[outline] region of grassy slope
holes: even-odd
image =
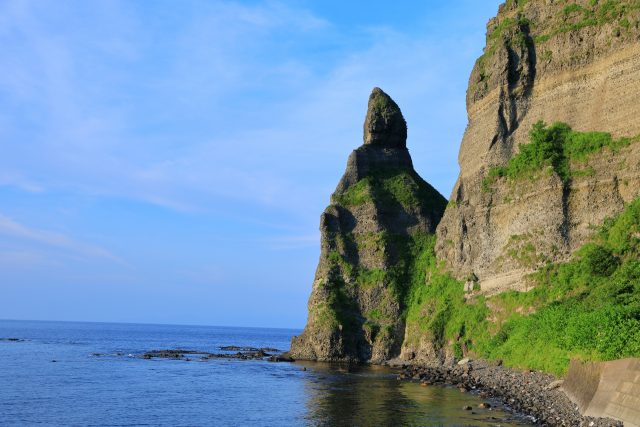
[[[418,327],[421,333],[429,334],[438,345],[451,345],[459,357],[463,349],[472,354],[490,359],[501,359],[508,366],[541,370],[557,374],[564,373],[571,357],[586,360],[607,360],[640,355],[640,199],[636,199],[619,216],[605,224],[590,243],[578,250],[571,261],[558,264],[550,264],[532,276],[535,288],[528,292],[509,292],[487,299],[480,295],[465,302],[462,283],[454,279],[437,265],[432,246],[427,246],[417,259],[408,302],[407,323]]]
[[[640,238],[640,198],[625,209],[623,213],[603,226],[592,242],[582,247],[568,263],[549,265],[533,276],[537,286],[529,293],[508,292],[497,297],[495,303],[506,315],[497,334],[489,340],[478,344],[478,351],[489,357],[500,357],[512,365],[540,369],[558,373],[565,372],[570,356],[591,360],[607,360],[631,356],[640,356]],[[517,312],[533,311],[530,315],[522,315]]]
[[[549,264],[531,277],[535,289],[526,293],[511,291],[488,299],[478,296],[465,301],[462,284],[444,272],[437,264],[432,247],[427,247],[418,259],[424,274],[417,271],[408,297],[407,324],[429,335],[438,345],[451,345],[460,357],[463,351],[490,359],[502,359],[506,365],[542,370],[561,375],[566,369],[570,358],[590,360],[606,360],[630,356],[640,356],[640,198],[632,203],[617,217],[605,223],[592,241],[576,252],[569,263]],[[484,184],[487,191],[499,179],[513,180],[534,179],[542,173],[557,173],[567,185],[575,174],[570,167],[570,161],[583,159],[604,149],[616,150],[637,141],[639,137],[614,140],[609,134],[597,132],[582,133],[573,131],[565,124],[557,123],[548,127],[539,122],[532,128],[530,144],[521,146],[520,152],[504,166],[491,169]]]

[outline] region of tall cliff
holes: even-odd
[[[309,321],[303,333],[292,341],[292,355],[297,358],[380,362],[394,357],[423,364],[449,364],[466,355],[502,360],[507,365],[562,374],[572,357],[598,361],[640,355],[640,118],[637,101],[640,90],[640,0],[508,0],[488,24],[486,47],[473,68],[467,93],[468,125],[459,151],[460,174],[443,215],[446,200],[415,174],[405,145],[406,125],[396,104],[377,88],[371,95],[365,126],[365,144],[351,154],[345,174],[321,218],[322,252],[309,304]]]
[[[640,117],[637,100],[640,89],[640,0],[510,0],[501,6],[497,16],[488,23],[485,50],[472,69],[467,96],[468,124],[459,153],[460,174],[451,195],[451,202],[438,228],[436,253],[458,277],[476,274],[483,292],[493,294],[508,289],[522,289],[526,284],[522,277],[548,262],[567,259],[572,252],[587,241],[593,228],[618,212],[640,192],[640,145],[630,139],[576,156],[560,151],[567,170],[563,172],[551,166],[552,158],[535,173],[504,175],[495,171],[506,168],[531,140],[534,124],[540,121],[549,123],[564,122],[574,130],[566,132],[567,138],[593,140],[607,135],[578,133],[595,131],[611,133],[613,142],[640,134]]]
[[[406,146],[407,130],[406,123],[397,104],[378,87],[370,95],[364,127],[364,144],[352,152],[348,160],[346,170],[320,219],[321,253],[309,302],[308,322],[302,334],[292,340],[291,354],[294,358],[333,361],[359,361],[380,362],[399,355],[405,328],[404,315],[415,255],[428,240],[433,241],[435,229],[446,207],[446,199],[417,175]]]

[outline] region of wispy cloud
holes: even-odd
[[[97,2],[94,8],[52,10],[52,3],[8,1],[2,11],[8,26],[0,34],[2,45],[12,47],[0,53],[0,66],[12,72],[0,75],[0,90],[7,100],[0,103],[3,157],[0,165],[7,174],[21,179],[0,180],[31,191],[48,188],[90,195],[131,198],[183,211],[198,211],[239,202],[304,216],[317,216],[318,203],[310,195],[331,191],[349,150],[359,144],[367,92],[375,85],[381,85],[398,99],[405,112],[418,119],[409,121],[413,152],[425,155],[427,169],[437,174],[437,185],[445,191],[453,183],[458,134],[449,135],[446,143],[426,140],[446,134],[433,123],[447,123],[449,116],[465,116],[462,96],[457,106],[449,105],[442,81],[460,65],[466,41],[453,33],[436,40],[383,28],[360,29],[369,43],[351,49],[346,42],[332,49],[332,64],[318,66],[323,57],[301,52],[321,37],[349,41],[350,35],[310,11],[273,1],[248,5],[235,2],[187,3],[173,28],[156,31],[164,17],[120,2]],[[422,120],[416,112],[424,113],[427,97],[439,97],[440,108],[431,112],[438,120]],[[77,16],[67,25],[61,25],[62,17]],[[455,43],[457,56],[448,52]]]
[[[348,152],[360,144],[368,94],[373,86],[381,86],[398,101],[408,122],[411,151],[417,170],[446,194],[456,178],[456,153],[465,124],[464,93],[471,65],[481,50],[485,18],[473,16],[477,31],[464,20],[486,7],[494,14],[496,5],[469,0],[454,4],[410,1],[401,8],[385,1],[363,10],[353,2],[323,2],[288,0],[194,0],[154,2],[114,0],[71,1],[0,0],[0,225],[0,256],[3,297],[13,295],[16,316],[42,317],[32,302],[33,289],[40,289],[42,306],[57,306],[61,312],[84,310],[83,319],[107,304],[102,295],[113,302],[112,318],[119,318],[125,305],[135,314],[154,301],[171,308],[154,311],[170,314],[183,299],[185,320],[201,306],[208,319],[228,323],[237,313],[246,321],[246,310],[231,310],[229,301],[247,302],[246,295],[259,290],[253,322],[261,322],[266,312],[298,312],[301,320],[319,244],[318,217],[345,168]],[[45,304],[52,297],[87,304]],[[188,284],[203,284],[194,292],[184,292]],[[287,298],[298,294],[299,304]]]
[[[242,198],[259,204],[268,203],[277,196],[275,188],[287,187],[265,164],[262,168],[242,168],[241,161],[257,162],[269,145],[268,135],[259,136],[262,146],[247,154],[248,145],[232,133],[235,128],[241,131],[252,118],[263,116],[265,105],[248,106],[232,101],[267,87],[284,87],[308,74],[305,66],[276,57],[270,59],[280,42],[272,33],[283,32],[299,35],[322,30],[329,23],[303,10],[297,10],[276,1],[250,6],[229,2],[202,4],[194,17],[154,42],[151,27],[159,17],[140,17],[138,21],[120,18],[137,15],[123,3],[99,3],[94,12],[80,8],[89,23],[79,26],[75,19],[64,25],[57,21],[65,15],[74,15],[64,4],[59,12],[49,3],[8,1],[1,14],[10,18],[0,37],[9,48],[0,53],[0,66],[9,71],[0,76],[0,93],[4,93],[6,102],[0,102],[3,157],[0,163],[7,175],[21,179],[3,179],[3,184],[33,191],[39,188],[33,182],[46,182],[48,187],[87,194],[134,198],[180,209],[191,206],[201,209],[216,197]],[[118,23],[111,31],[96,33],[95,27],[102,28],[106,22]],[[184,128],[200,127],[195,136],[184,134]]]
[[[320,244],[320,233],[315,233],[313,234],[289,236],[280,236],[269,238],[267,242],[268,247],[273,250],[289,250],[316,247]]]
[[[7,268],[32,269],[36,265],[50,267],[54,267],[59,265],[58,263],[40,252],[30,250],[18,249],[13,250],[0,250],[0,265],[3,265]]]
[[[72,253],[87,258],[99,258],[122,264],[122,260],[105,249],[100,247],[79,241],[61,233],[54,232],[28,227],[6,216],[0,214],[0,235],[10,236]],[[31,253],[26,251],[15,251],[8,252],[4,255],[12,254],[20,258],[28,257],[32,257]]]
[[[31,193],[42,193],[46,189],[41,185],[26,178],[21,174],[2,172],[0,172],[0,186],[4,186],[13,187],[26,192]]]

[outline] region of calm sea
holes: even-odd
[[[221,360],[193,361],[157,359],[147,360],[136,357],[149,350],[177,348],[219,352],[219,346],[234,345],[288,349],[291,337],[300,331],[283,329],[59,322],[0,321],[0,425],[123,426],[137,425],[144,426],[361,426],[440,425],[505,426],[528,425],[525,421],[499,408],[462,411],[463,406],[477,406],[481,401],[477,396],[446,387],[422,387],[417,384],[396,380],[395,372],[382,368],[350,368],[313,363],[271,363],[264,361]],[[5,338],[17,338],[24,341],[9,341]]]

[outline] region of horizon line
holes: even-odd
[[[200,324],[182,323],[163,323],[141,322],[113,321],[102,321],[80,320],[67,320],[35,319],[8,319],[0,318],[0,322],[19,322],[62,323],[79,323],[102,324],[130,325],[153,326],[180,326],[203,327],[232,328],[239,329],[239,328],[250,329],[270,329],[297,330],[302,331],[304,327],[283,327],[261,326],[243,326],[221,325]]]

